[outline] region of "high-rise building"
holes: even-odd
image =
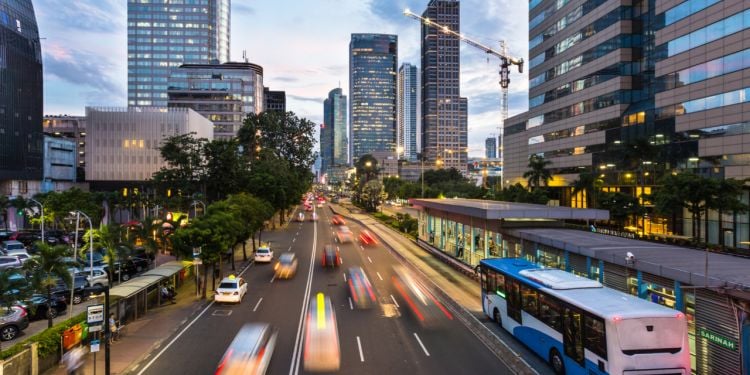
[[[186,64],[174,69],[169,77],[168,90],[168,106],[178,108],[191,108],[214,123],[214,139],[228,139],[234,137],[240,128],[247,114],[262,112],[265,104],[264,99],[263,70],[261,66],[246,62],[230,62],[222,64]]]
[[[491,137],[486,138],[485,143],[485,157],[488,159],[493,159],[497,158],[497,140],[498,139],[493,136]]]
[[[377,151],[396,151],[397,137],[397,110],[396,105],[397,97],[397,36],[382,34],[352,34],[349,48],[350,112],[350,161],[353,162],[362,156]]]
[[[28,190],[14,185],[27,185],[29,180],[41,180],[43,171],[43,135],[42,131],[43,101],[42,58],[37,25],[33,6],[31,0],[0,0],[0,193],[7,195],[21,191],[25,196]]]
[[[467,99],[460,97],[460,41],[455,37],[423,24],[421,31],[421,120],[421,150],[430,166],[454,168],[465,173],[467,161]],[[422,15],[460,34],[460,2],[456,0],[431,0]]]
[[[397,149],[398,153],[397,158],[412,161],[417,161],[417,145],[418,113],[417,109],[418,97],[417,67],[409,63],[403,63],[399,69],[398,74],[398,142]]]
[[[286,112],[286,96],[285,91],[273,91],[266,87],[264,89],[264,111]]]
[[[335,166],[344,166],[348,164],[348,146],[346,120],[347,120],[347,98],[342,92],[341,88],[337,88],[330,91],[327,98],[324,102],[324,122],[321,128],[320,135],[321,159],[322,163],[321,168],[322,173],[329,173],[331,168]]]
[[[230,44],[230,0],[171,1],[157,0],[128,0],[127,18],[128,44],[128,106],[144,107],[148,106],[167,107],[168,103],[167,87],[171,70],[185,64],[208,64],[229,62]]]

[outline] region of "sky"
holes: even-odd
[[[339,87],[348,93],[348,46],[351,33],[382,33],[398,35],[399,63],[420,64],[419,23],[403,15],[405,7],[421,15],[429,0],[232,0],[231,27],[231,59],[241,62],[244,50],[250,62],[264,66],[264,85],[274,90],[285,90],[287,95],[287,110],[317,123],[322,122],[324,99],[330,90]],[[127,0],[34,0],[43,51],[45,114],[83,115],[87,106],[127,106]],[[469,156],[484,156],[484,140],[491,134],[496,134],[500,119],[499,59],[487,56],[484,52],[462,43],[461,50],[461,95],[469,99]],[[497,47],[499,39],[507,42],[511,55],[528,59],[528,3],[520,0],[461,0],[461,33],[491,47]],[[525,69],[524,74],[512,71],[509,95],[510,116],[525,111],[528,103],[528,80]]]

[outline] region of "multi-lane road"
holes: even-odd
[[[229,344],[242,325],[248,322],[266,322],[278,328],[278,341],[268,369],[269,374],[296,374],[305,372],[301,354],[304,343],[303,324],[308,300],[320,292],[331,298],[337,320],[341,354],[340,374],[444,374],[511,373],[495,355],[457,319],[444,321],[437,327],[423,328],[405,307],[392,286],[393,266],[401,262],[382,245],[363,247],[355,240],[362,229],[356,223],[348,222],[355,236],[354,243],[339,244],[343,264],[337,268],[324,268],[320,265],[324,245],[334,243],[335,228],[331,223],[332,214],[328,207],[317,208],[319,222],[293,222],[285,229],[264,234],[264,240],[270,240],[275,257],[286,251],[294,252],[299,260],[297,275],[289,280],[275,280],[272,264],[253,264],[241,272],[250,287],[242,303],[235,305],[211,304],[182,330],[166,341],[163,347],[137,368],[138,374],[208,374],[214,372]],[[351,304],[344,276],[347,267],[362,266],[373,285],[379,305],[367,310],[359,310]]]

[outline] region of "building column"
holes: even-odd
[[[588,256],[586,256],[586,266],[587,270],[586,271],[587,277],[591,279],[593,275],[592,276],[591,267],[591,258]]]
[[[489,245],[490,237],[487,230],[485,229],[483,234],[484,236],[484,258],[489,258],[490,254],[489,253]]]
[[[683,298],[683,293],[681,287],[681,283],[675,279],[674,283],[675,301],[675,309],[682,312],[685,312],[685,308]]]
[[[604,283],[604,262],[603,260],[599,260],[599,280],[597,280],[601,283]]]
[[[565,270],[567,272],[571,272],[570,259],[570,255],[568,250],[564,251]]]

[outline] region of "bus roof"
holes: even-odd
[[[603,318],[611,318],[618,317],[622,318],[649,317],[675,317],[679,312],[672,309],[610,288],[604,287],[597,281],[591,280],[557,269],[545,268],[539,266],[522,258],[493,258],[481,260],[481,264],[514,277],[531,286],[539,289],[566,302],[581,308]]]

